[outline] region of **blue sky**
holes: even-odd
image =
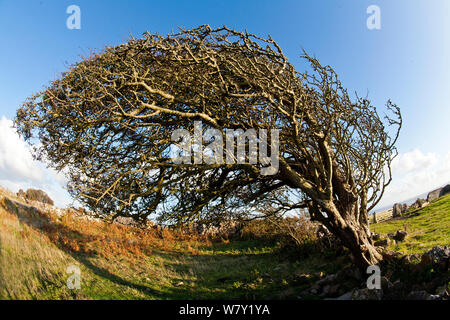
[[[450,126],[450,0],[411,1],[346,0],[314,1],[96,1],[62,1],[0,0],[0,28],[1,36],[0,65],[0,116],[5,124],[13,118],[16,110],[27,96],[41,89],[82,56],[89,55],[89,51],[126,42],[130,34],[136,37],[147,31],[164,35],[181,27],[189,28],[204,24],[215,26],[227,26],[264,36],[270,34],[280,45],[293,64],[301,71],[306,68],[300,57],[302,47],[322,62],[335,68],[347,88],[369,98],[381,108],[389,97],[402,108],[404,126],[397,146],[401,154],[395,165],[397,174],[385,204],[394,199],[403,200],[450,181]],[[13,189],[38,182],[24,178],[13,181],[6,177],[8,156],[0,156],[0,182]],[[81,30],[69,30],[66,26],[66,8],[73,4],[81,8]],[[381,10],[381,30],[369,30],[366,26],[368,5],[378,5]],[[52,177],[44,187],[58,190]],[[8,153],[8,149],[0,142],[0,152]],[[53,191],[57,198],[62,192]]]

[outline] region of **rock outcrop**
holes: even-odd
[[[393,217],[398,217],[402,214],[410,210],[417,209],[419,209],[425,206],[427,202],[426,200],[418,198],[414,203],[409,206],[407,204],[403,204],[399,203],[394,204],[393,209]]]
[[[29,201],[35,201],[53,206],[54,204],[53,200],[47,195],[44,191],[35,189],[29,189],[25,192],[21,189],[17,192],[17,196]]]
[[[423,207],[426,203],[427,201],[424,199],[422,199],[418,198],[410,207],[410,208],[415,209],[419,209]]]
[[[435,200],[445,195],[450,193],[450,184],[449,184],[444,187],[434,190],[429,193],[427,197],[427,201],[430,202]]]
[[[393,207],[393,217],[398,217],[403,213],[404,213],[408,210],[408,206],[405,204],[396,203]]]

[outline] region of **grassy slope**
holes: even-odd
[[[450,194],[431,203],[426,207],[416,212],[410,214],[406,213],[401,219],[388,221],[381,223],[371,225],[371,231],[382,234],[393,233],[399,230],[403,230],[407,231],[409,235],[405,241],[391,245],[390,249],[410,254],[415,253],[421,253],[428,250],[437,245],[450,245]]]
[[[255,240],[213,242],[203,239],[187,238],[168,232],[157,234],[153,231],[142,232],[138,230],[109,224],[82,220],[69,214],[59,217],[50,210],[36,210],[8,194],[6,198],[0,198],[0,299],[211,299],[294,298],[314,281],[318,272],[330,273],[335,272],[349,262],[347,257],[327,257],[313,254],[307,258],[293,260],[280,253],[277,245],[264,244]],[[450,225],[450,195],[431,204],[416,215],[405,219],[372,225],[372,230],[381,233],[394,232],[399,229],[405,229],[411,234],[406,241],[393,248],[407,253],[422,252],[436,245],[448,245]],[[78,265],[81,270],[81,290],[69,290],[66,285],[67,277],[66,268],[70,265]]]
[[[0,299],[211,299],[294,298],[318,277],[313,275],[318,272],[335,272],[344,263],[348,262],[347,258],[333,259],[316,255],[297,261],[288,260],[286,255],[279,254],[277,245],[265,245],[255,240],[212,243],[203,239],[181,239],[168,232],[156,236],[153,231],[137,236],[138,230],[104,223],[83,221],[70,215],[58,217],[54,213],[35,209],[9,197],[0,199]],[[81,290],[69,290],[66,285],[67,277],[66,268],[70,265],[78,265],[81,270]],[[306,275],[311,280],[298,281],[299,275]]]

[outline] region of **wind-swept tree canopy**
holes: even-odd
[[[367,212],[377,204],[391,179],[390,164],[396,153],[394,145],[402,124],[399,108],[388,100],[386,107],[394,113],[394,119],[387,118],[384,122],[367,98],[351,98],[331,67],[321,65],[319,61],[304,52],[302,57],[310,64],[310,72],[298,73],[289,62],[275,41],[224,27],[213,30],[208,25],[164,37],[147,33],[140,39],[132,39],[126,44],[108,48],[74,65],[49,87],[27,100],[17,113],[16,124],[20,133],[28,140],[37,137],[41,143],[34,149],[36,158],[47,161],[52,167],[67,172],[70,193],[103,217],[130,216],[142,221],[155,212],[164,222],[185,223],[198,219],[209,221],[224,217],[225,213],[240,216],[256,212],[262,207],[280,213],[299,208],[307,208],[312,218],[321,222],[344,242],[361,265],[374,264],[381,258],[371,243]],[[171,157],[172,133],[181,128],[193,132],[195,121],[201,121],[203,132],[212,128],[225,132],[225,129],[254,129],[279,130],[279,168],[275,174],[265,175],[260,172],[268,163],[214,163],[176,164]],[[269,151],[276,151],[269,141]]]

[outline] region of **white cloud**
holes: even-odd
[[[37,182],[43,179],[43,171],[38,167],[36,162],[32,158],[30,152],[27,146],[20,138],[15,130],[14,130],[12,121],[3,117],[0,121],[0,177],[6,178],[12,181],[19,182],[25,180]]]
[[[44,190],[55,201],[55,205],[62,207],[69,205],[71,202],[70,197],[63,187],[66,183],[64,176],[52,169],[46,168],[43,164],[38,162],[33,159],[28,145],[19,136],[14,128],[12,121],[2,117],[0,120],[0,185],[9,189],[16,193],[19,189],[38,188]]]
[[[391,183],[386,189],[385,194],[380,202],[377,206],[378,208],[394,204],[392,203],[401,202],[433,190],[445,184],[450,182],[450,151],[446,154],[429,153],[425,154],[417,148],[413,151],[401,154],[392,162],[392,169],[393,179]]]
[[[432,153],[423,154],[418,148],[410,152],[401,154],[400,154],[394,159],[392,165],[392,169],[398,174],[404,174],[414,172],[418,170],[423,170],[435,166],[438,162],[438,158],[436,154]]]

